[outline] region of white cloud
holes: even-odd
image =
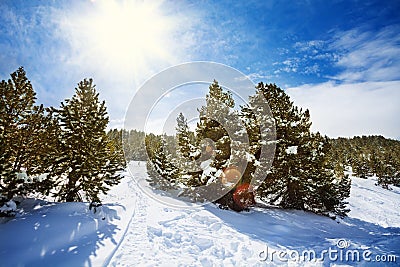
[[[272,65],[277,69],[272,73],[276,74],[285,73],[296,73],[304,75],[316,75],[320,77],[323,70],[323,65],[331,64],[337,60],[337,56],[334,50],[329,47],[329,41],[323,40],[311,40],[305,41],[297,42],[293,44],[291,49],[281,50],[280,55],[284,56],[281,62],[274,62]]]
[[[320,69],[318,64],[314,63],[313,65],[307,66],[305,68],[304,73],[307,74],[317,74],[315,75],[319,76],[319,73]]]
[[[256,72],[254,72],[247,75],[246,75],[248,79],[252,80],[253,82],[257,82],[263,80],[270,80],[272,77],[272,75],[268,75],[260,71]],[[246,79],[246,77],[241,77],[242,79]]]
[[[276,67],[275,74],[282,73],[289,73],[314,74],[321,75],[325,66],[333,66],[332,70],[334,74],[326,74],[322,76],[341,82],[348,82],[389,81],[400,79],[400,28],[397,26],[389,26],[376,31],[366,30],[361,27],[352,29],[347,31],[331,31],[331,38],[326,40],[312,40],[297,42],[292,46],[292,50],[282,50],[281,55],[288,57],[280,62],[276,62],[272,65]]]
[[[331,77],[336,83],[332,81],[319,84],[312,84],[286,89],[288,93],[298,106],[310,109],[313,131],[319,131],[331,137],[362,135],[382,135],[392,138],[400,139],[400,125],[399,121],[400,107],[398,103],[400,98],[400,32],[398,27],[393,26],[384,28],[376,32],[368,31],[358,28],[343,32],[334,32],[333,40],[324,42],[318,41],[299,42],[294,45],[299,51],[306,54],[308,59],[325,59],[338,69],[338,74]],[[306,72],[318,75],[319,68],[318,63],[307,67]]]
[[[294,101],[296,105],[310,110],[312,124],[312,130],[318,131],[331,137],[362,135],[381,135],[391,138],[400,138],[400,125],[399,121],[400,107],[399,103],[400,95],[400,81],[391,81],[387,82],[368,82],[348,84],[337,84],[330,82],[313,85],[307,85],[285,89]]]
[[[314,54],[318,53],[318,50],[322,49],[326,42],[321,40],[309,40],[311,41],[301,42],[296,42],[293,47],[298,50],[304,52],[310,52]]]
[[[293,57],[289,58],[280,63],[274,62],[273,65],[277,65],[279,66],[278,69],[274,71],[274,74],[278,74],[284,72],[288,73],[292,72],[294,73],[298,72],[299,67],[302,63],[302,59],[298,57]]]
[[[333,78],[341,81],[352,82],[375,81],[381,81],[396,80],[400,79],[400,48],[399,44],[400,40],[400,34],[399,27],[392,26],[384,28],[377,32],[363,31],[360,29],[355,29],[343,32],[337,32],[330,48],[337,51],[340,55],[336,63],[337,67],[342,68],[341,72]]]

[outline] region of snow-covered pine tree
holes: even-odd
[[[18,194],[26,194],[32,192],[41,192],[47,194],[49,190],[53,185],[49,175],[52,171],[54,153],[56,149],[55,141],[54,137],[58,128],[56,123],[50,112],[43,107],[35,105],[36,95],[30,82],[27,78],[24,70],[21,66],[17,71],[11,74],[11,80],[0,82],[0,194],[2,199],[6,201]]]
[[[146,146],[148,153],[149,158],[147,162],[147,171],[149,176],[148,181],[153,188],[162,190],[167,191],[174,188],[179,177],[179,170],[176,165],[171,155],[166,148],[166,136],[164,135],[160,137],[153,134],[148,134],[150,135],[146,135]]]
[[[158,173],[154,165],[155,158],[157,153],[160,149],[161,143],[161,137],[150,133],[145,136],[145,144],[147,156],[147,160],[146,164],[147,168],[147,173],[149,177],[148,181],[153,188],[155,188],[158,180],[162,178],[161,177]]]
[[[99,96],[91,79],[87,80],[85,79],[78,84],[78,88],[75,89],[75,95],[70,99],[65,100],[58,111],[62,131],[60,136],[61,146],[61,152],[64,156],[64,160],[59,166],[62,170],[63,174],[61,177],[61,188],[57,195],[61,200],[70,201],[81,201],[85,199],[92,202],[100,202],[99,197],[99,193],[107,193],[111,186],[118,184],[122,176],[117,172],[123,169],[119,161],[120,153],[112,153],[106,133],[106,128],[109,121],[105,103],[99,101]]]
[[[233,198],[233,195],[237,186],[241,184],[241,179],[247,163],[246,154],[246,148],[248,145],[248,140],[245,127],[237,111],[233,109],[235,105],[232,95],[229,91],[224,91],[215,79],[209,88],[209,92],[206,96],[206,105],[199,110],[200,114],[200,121],[197,125],[196,132],[197,145],[201,148],[200,166],[203,170],[198,182],[203,185],[211,185],[215,184],[215,186],[210,186],[205,197],[209,200],[214,200],[213,198],[222,192],[226,192],[223,197],[215,200],[222,208],[228,208],[239,211],[244,209],[236,204]]]
[[[249,97],[249,104],[241,107],[240,116],[245,125],[246,131],[249,138],[249,145],[248,162],[247,167],[243,175],[242,181],[246,183],[250,183],[257,188],[263,181],[272,163],[274,156],[276,143],[275,122],[273,118],[268,104],[262,93],[258,91],[256,94]]]
[[[180,113],[177,118],[177,124],[176,131],[177,131],[176,135],[179,152],[180,155],[185,158],[189,158],[190,154],[192,150],[189,133],[189,128],[187,123],[187,119],[184,117],[183,113]]]
[[[201,152],[193,145],[194,139],[194,133],[190,131],[187,122],[187,120],[183,114],[184,113],[180,113],[177,118],[176,136],[177,144],[177,155],[176,162],[179,169],[179,178],[178,182],[186,186],[192,187],[193,186],[199,186],[198,180],[201,170],[198,165],[195,159]]]
[[[307,163],[301,167],[302,175],[300,179],[305,189],[304,200],[304,205],[305,209],[319,214],[327,215],[333,217],[336,215],[343,217],[349,211],[346,205],[345,199],[349,197],[351,180],[348,176],[343,173],[339,174],[337,169],[335,171],[335,162],[330,159],[329,154],[331,146],[327,137],[323,137],[318,133],[311,133],[305,149],[298,155],[302,157],[302,162]]]
[[[329,212],[335,212],[341,214],[345,213],[343,198],[350,191],[346,187],[348,180],[343,179],[343,182],[336,185],[338,181],[334,176],[334,172],[333,165],[328,164],[328,160],[326,156],[328,147],[328,141],[324,139],[318,134],[311,134],[310,129],[311,124],[308,110],[303,111],[294,106],[289,97],[285,92],[274,84],[267,84],[259,83],[257,87],[258,92],[263,94],[271,109],[275,122],[277,144],[273,163],[264,182],[257,190],[259,196],[264,200],[271,204],[286,208],[309,210],[314,212],[328,215]],[[347,192],[337,192],[345,188]]]
[[[227,120],[230,112],[230,108],[234,108],[234,101],[230,92],[224,92],[221,86],[219,86],[218,82],[214,80],[213,84],[209,85],[209,92],[206,96],[206,106],[201,107],[199,116],[200,120],[196,128],[196,141],[198,146],[201,147],[203,157],[202,162],[214,157],[212,165],[216,170],[220,170],[228,166],[228,161],[231,154],[231,141],[227,131],[222,124],[223,120]],[[206,184],[210,178],[211,180],[213,174],[211,172],[209,177],[203,177],[201,183]],[[216,121],[218,117],[220,121]]]
[[[383,160],[379,165],[378,170],[376,174],[378,176],[378,180],[377,184],[381,186],[386,189],[390,189],[389,185],[391,184],[396,186],[400,186],[400,178],[399,180],[400,174],[400,170],[399,161],[395,156],[395,151],[390,149],[387,149],[387,150],[383,156]]]
[[[304,134],[309,135],[309,130],[310,124],[308,111],[300,113],[293,106],[293,104],[283,90],[278,87],[274,84],[265,85],[259,82],[257,89],[267,100],[275,120],[277,145],[273,164],[265,181],[258,189],[258,195],[272,204],[278,205],[284,208],[293,208],[304,209],[303,199],[302,195],[306,192],[303,190],[298,172],[299,168],[300,159],[297,155],[299,151],[299,146],[304,144],[306,140]]]
[[[368,156],[366,155],[364,150],[361,150],[359,155],[354,155],[353,159],[353,163],[352,168],[354,175],[361,178],[366,178],[371,174],[370,171]]]
[[[43,108],[42,105],[38,107],[34,107],[34,112],[26,129],[29,134],[29,140],[27,144],[28,147],[35,147],[35,153],[26,158],[26,166],[30,166],[30,168],[25,168],[29,177],[33,177],[32,182],[25,185],[29,192],[37,192],[46,195],[50,195],[52,190],[56,184],[55,180],[60,174],[58,164],[63,161],[63,156],[60,157],[60,144],[58,137],[60,136],[61,130],[53,108]]]

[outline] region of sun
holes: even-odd
[[[173,38],[177,28],[177,18],[166,14],[163,9],[163,3],[159,1],[115,1],[105,0],[103,1],[94,1],[90,4],[90,8],[85,12],[77,12],[74,18],[68,18],[72,25],[72,31],[76,50],[82,55],[94,60],[93,64],[103,64],[104,68],[127,71],[127,68],[133,74],[141,72],[143,73],[152,68],[157,64],[161,62],[166,63],[174,63],[176,42]]]

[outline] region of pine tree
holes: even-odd
[[[334,166],[330,164],[326,155],[329,149],[328,140],[323,138],[318,134],[312,134],[310,131],[311,122],[308,110],[303,111],[294,106],[285,92],[274,84],[265,85],[260,82],[257,87],[258,92],[262,93],[267,100],[275,120],[277,143],[274,160],[266,178],[262,185],[257,190],[259,196],[269,203],[284,208],[307,210],[327,215],[331,212],[335,212],[342,215],[346,213],[345,206],[343,200],[347,193],[341,193],[337,190],[345,189],[349,192],[345,185],[348,180],[344,180],[339,189],[335,184],[338,180],[334,176]]]
[[[26,166],[30,166],[30,170],[26,170],[29,177],[33,177],[32,182],[27,184],[27,188],[28,192],[36,192],[46,196],[51,194],[51,190],[55,188],[56,183],[56,179],[61,174],[57,165],[63,160],[60,144],[58,138],[61,134],[61,130],[53,108],[44,108],[42,105],[38,107],[34,107],[34,112],[31,120],[26,130],[29,134],[28,147],[35,148],[35,153],[26,157]]]
[[[308,167],[303,165],[302,170],[303,174],[302,179],[306,189],[304,201],[306,209],[314,212],[334,217],[334,214],[344,217],[349,210],[346,206],[345,198],[349,198],[351,181],[350,181],[349,177],[342,172],[335,170],[335,164],[328,156],[331,146],[327,137],[323,137],[318,133],[314,134],[311,134],[307,149],[308,153],[304,161],[308,163]]]
[[[353,165],[352,167],[354,175],[359,177],[362,178],[367,178],[370,172],[369,171],[369,161],[366,154],[364,150],[358,149],[360,152],[360,154],[356,155],[354,155]]]
[[[96,91],[92,79],[85,80],[79,83],[74,96],[70,99],[65,100],[58,111],[62,131],[60,137],[62,152],[65,158],[60,166],[63,173],[61,184],[61,189],[58,195],[61,200],[70,201],[80,201],[86,199],[92,202],[100,202],[99,197],[99,193],[106,193],[112,185],[118,184],[122,176],[117,172],[122,169],[120,162],[120,154],[111,152],[111,146],[106,134],[106,128],[109,121],[107,114],[105,102],[99,102],[99,95]]]
[[[267,85],[260,83],[257,88],[264,96],[267,100],[275,120],[277,144],[274,161],[272,166],[266,179],[258,190],[260,196],[267,199],[271,204],[275,204],[285,208],[304,209],[304,205],[303,196],[305,192],[301,179],[300,170],[301,166],[302,146],[306,145],[310,124],[308,111],[302,112],[295,108],[289,98],[282,89],[273,84]]]
[[[197,144],[201,150],[201,156],[199,159],[202,172],[199,176],[199,184],[208,186],[207,191],[204,195],[205,199],[214,201],[219,204],[221,208],[228,208],[239,211],[244,209],[234,201],[233,195],[237,187],[243,183],[242,179],[247,163],[247,156],[248,152],[246,149],[249,145],[249,141],[245,130],[245,126],[239,115],[238,111],[233,109],[235,105],[232,95],[229,91],[224,91],[216,80],[209,86],[209,92],[206,96],[206,105],[199,110],[200,114],[200,121],[197,126],[196,131]],[[213,199],[220,194],[224,196],[218,199]]]
[[[253,112],[252,107],[243,107],[241,113],[233,109],[235,104],[230,92],[224,91],[216,80],[209,86],[209,92],[206,97],[206,105],[200,109],[200,121],[197,126],[196,131],[197,145],[201,151],[198,155],[197,162],[201,170],[197,172],[188,173],[190,178],[186,179],[194,189],[194,193],[190,195],[190,190],[186,190],[187,195],[198,201],[203,199],[214,201],[222,208],[227,208],[238,211],[246,209],[249,205],[254,204],[254,195],[251,183],[254,178],[258,178],[267,168],[268,160],[259,158],[263,157],[268,158],[263,148],[267,146],[260,140],[270,140],[274,134],[269,128],[274,124],[271,119],[270,112],[261,110],[266,106],[259,97],[253,97],[252,102],[257,112]],[[258,177],[253,177],[257,164]],[[260,181],[256,179],[254,185],[258,185]],[[178,117],[178,125],[182,119]]]
[[[170,154],[166,148],[166,136],[159,137],[152,134],[146,135],[146,147],[148,150],[149,158],[147,162],[147,171],[149,176],[148,180],[150,185],[155,189],[158,189],[166,191],[173,189],[177,182],[179,178],[179,170],[176,165],[171,154]]]
[[[50,178],[53,173],[51,160],[55,153],[56,145],[54,141],[58,128],[50,111],[42,106],[35,106],[36,95],[30,82],[27,78],[24,69],[21,67],[15,72],[11,74],[11,78],[7,82],[3,80],[0,84],[0,192],[4,200],[11,199],[14,195],[26,194],[32,192],[41,192],[47,194],[49,190],[53,185]]]
[[[377,184],[381,186],[386,189],[389,189],[389,185],[393,184],[394,185],[398,185],[397,173],[398,168],[396,168],[396,160],[392,151],[388,149],[384,155],[384,159],[379,168],[379,170],[377,174],[378,178],[378,180]]]
[[[178,182],[186,186],[192,187],[193,186],[197,186],[201,185],[197,182],[201,173],[198,162],[195,161],[196,155],[200,155],[200,151],[193,145],[194,139],[194,133],[190,131],[187,122],[187,120],[181,112],[177,118],[176,136],[177,142],[177,157],[176,162],[179,169],[179,178]]]
[[[176,137],[180,155],[185,158],[189,159],[190,155],[193,150],[193,146],[191,143],[189,129],[187,122],[187,120],[182,113],[180,113],[177,118],[177,125],[176,130],[177,132]]]
[[[213,84],[209,88],[209,92],[206,97],[206,105],[199,110],[200,116],[199,114],[200,121],[198,124],[196,129],[197,145],[201,147],[204,156],[203,161],[208,158],[215,157],[212,166],[217,169],[221,169],[227,166],[227,162],[230,157],[231,147],[231,142],[227,130],[230,108],[234,108],[234,101],[231,93],[223,91],[222,87],[219,86],[218,82],[214,80]]]

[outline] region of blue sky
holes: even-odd
[[[261,81],[275,83],[288,92],[297,105],[310,109],[314,129],[333,137],[369,134],[381,134],[387,137],[400,139],[400,125],[398,117],[400,113],[400,28],[400,1],[14,1],[2,0],[0,4],[1,11],[0,18],[0,78],[5,79],[20,66],[24,66],[38,94],[38,102],[56,107],[64,99],[72,96],[77,83],[85,77],[93,77],[102,98],[107,102],[112,127],[121,126],[127,106],[141,84],[159,71],[179,63],[202,60],[218,62],[234,67],[245,74],[255,82]]]

